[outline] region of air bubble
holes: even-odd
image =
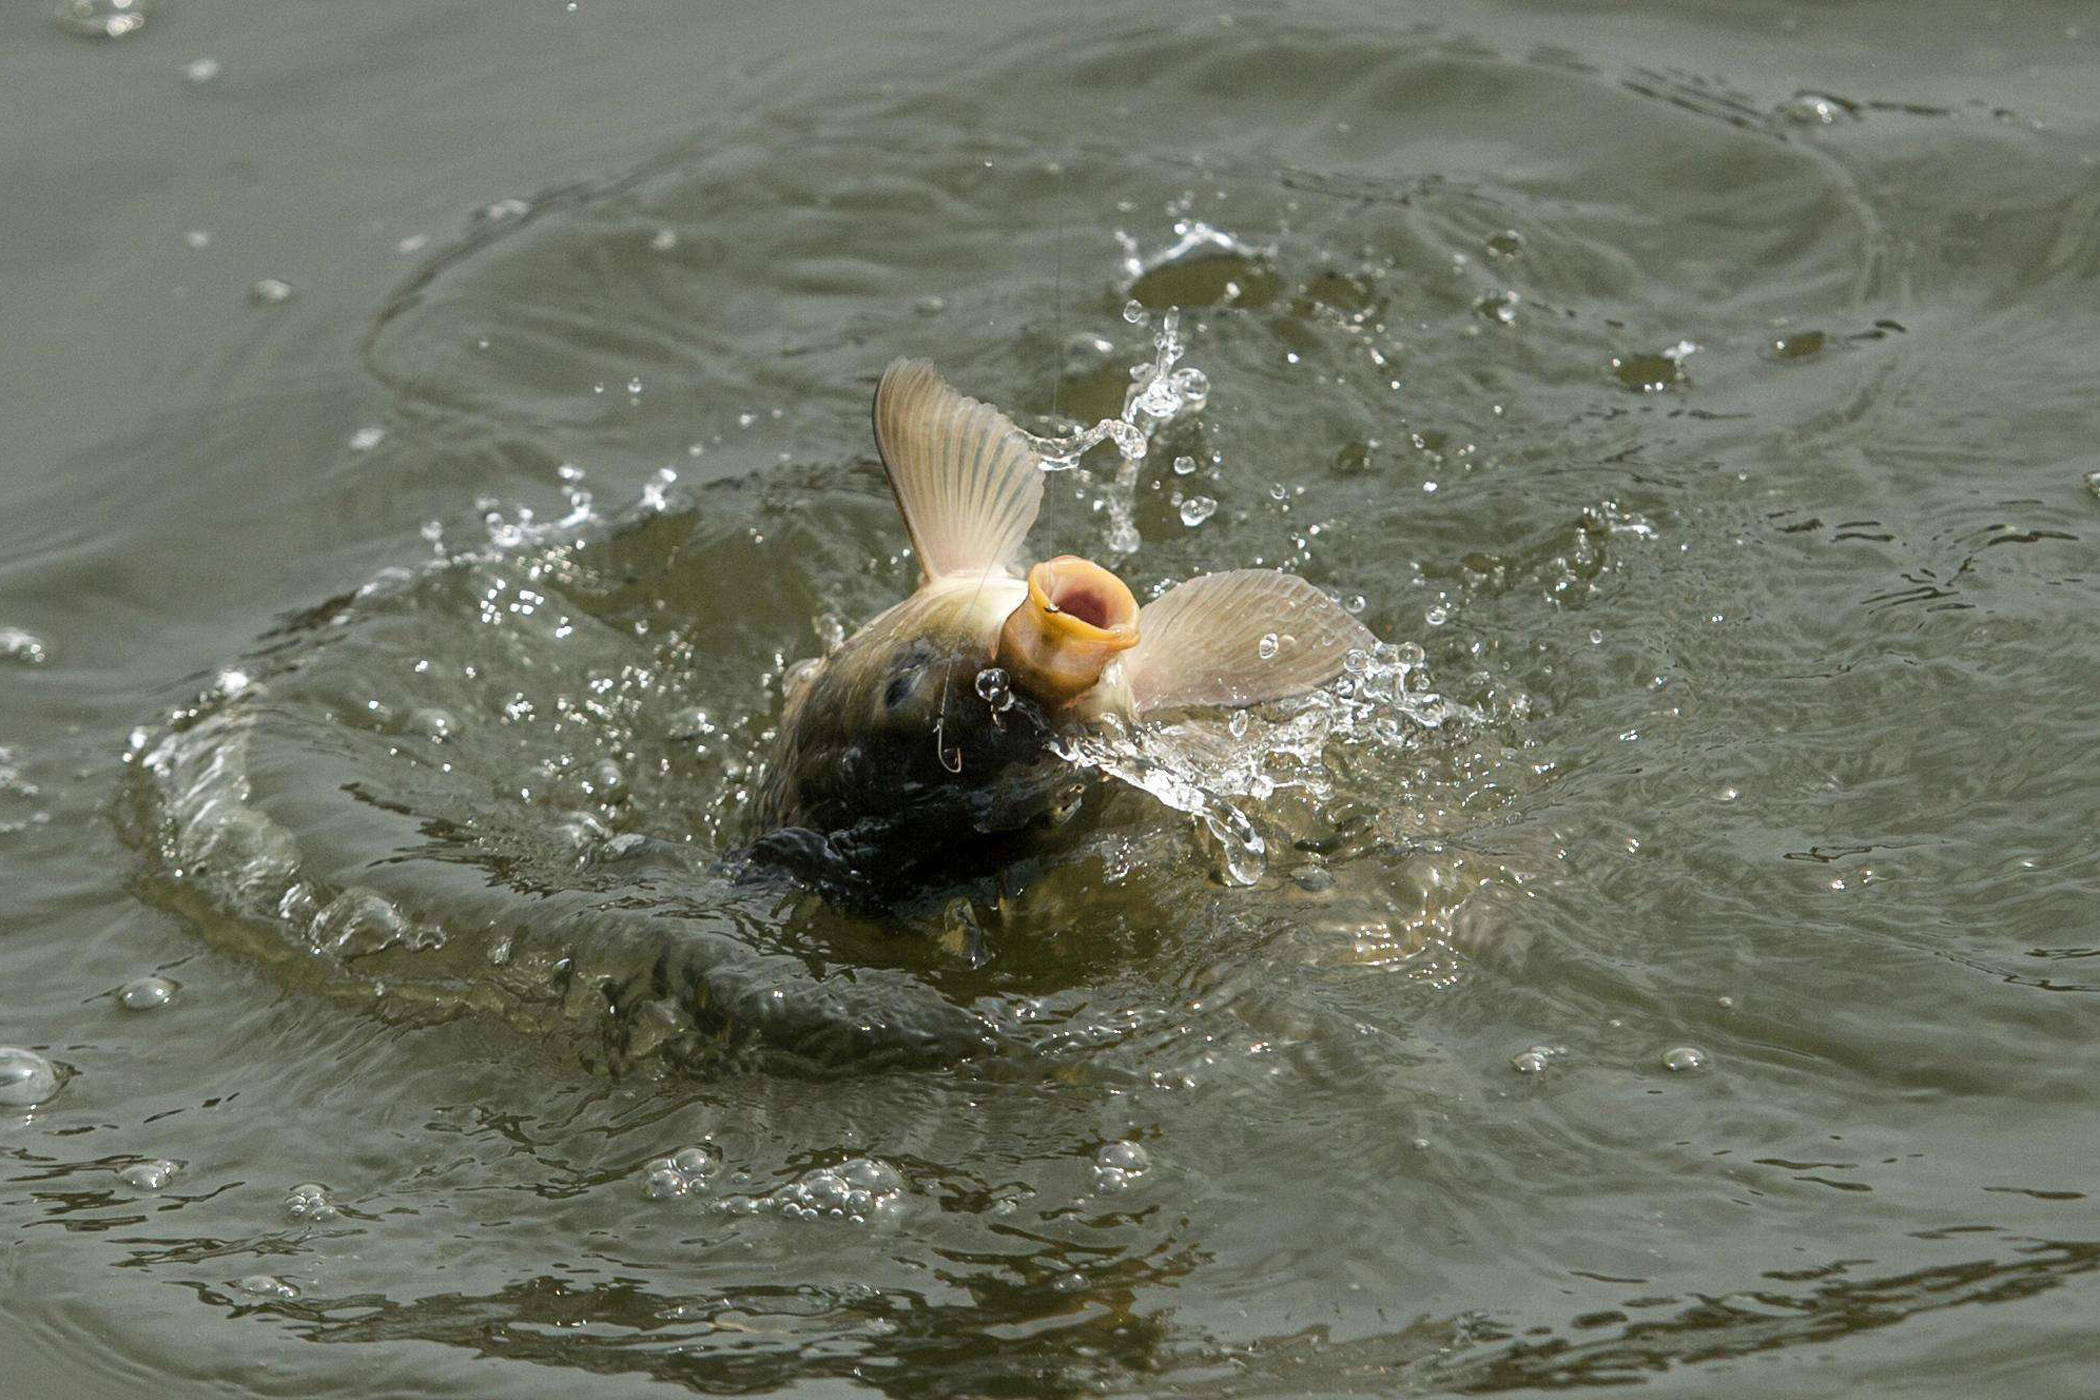
[[[344,890],[315,916],[308,938],[314,948],[348,958],[373,953],[406,941],[409,925],[396,906],[379,893],[368,888],[354,887]]]
[[[1691,1046],[1678,1046],[1665,1051],[1661,1057],[1664,1067],[1673,1072],[1688,1072],[1701,1070],[1707,1066],[1708,1058],[1704,1050]]]
[[[287,1217],[296,1222],[320,1223],[334,1219],[341,1213],[332,1200],[326,1185],[310,1182],[296,1185],[289,1191],[283,1203],[283,1210]]]
[[[1138,1143],[1130,1141],[1114,1141],[1103,1145],[1095,1152],[1095,1162],[1098,1167],[1120,1170],[1133,1176],[1141,1174],[1151,1168],[1151,1159],[1145,1148]]]
[[[1510,1064],[1515,1071],[1522,1074],[1536,1074],[1544,1071],[1561,1052],[1554,1047],[1545,1045],[1533,1045],[1511,1057]]]
[[[300,1295],[297,1287],[280,1277],[268,1274],[253,1274],[235,1281],[232,1285],[236,1290],[255,1296],[287,1300],[295,1299]]]
[[[264,277],[251,284],[249,296],[252,303],[263,306],[284,304],[295,295],[295,289],[286,281],[272,277]]]
[[[144,27],[149,11],[143,0],[65,0],[56,13],[56,22],[63,31],[85,37],[105,39],[120,39],[135,33]]]
[[[903,1177],[885,1162],[867,1158],[851,1158],[835,1167],[812,1169],[763,1197],[736,1196],[723,1199],[718,1208],[729,1214],[748,1215],[770,1210],[788,1219],[812,1221],[824,1219],[861,1225],[871,1219],[893,1216],[902,1209]]]
[[[1257,645],[1257,653],[1260,659],[1265,661],[1274,659],[1280,648],[1280,640],[1278,634],[1271,632],[1263,635]]]
[[[1804,93],[1781,103],[1777,110],[1784,119],[1797,125],[1832,125],[1844,114],[1844,109],[1832,99],[1818,94]]]
[[[157,976],[144,976],[125,983],[117,992],[117,1000],[121,1006],[130,1011],[147,1011],[160,1008],[168,1004],[178,989],[178,984],[168,979]]]
[[[0,1105],[23,1107],[32,1106],[45,1102],[57,1092],[59,1085],[58,1073],[51,1061],[34,1051],[16,1047],[0,1047]]]
[[[136,1190],[154,1192],[164,1189],[181,1169],[182,1163],[171,1159],[154,1159],[130,1165],[116,1172],[118,1179],[126,1185]]]
[[[0,660],[27,665],[43,665],[48,659],[48,647],[42,639],[22,629],[11,627],[0,627]]]
[[[681,1197],[698,1187],[719,1168],[721,1160],[720,1151],[708,1145],[696,1144],[678,1150],[667,1156],[653,1159],[642,1167],[642,1194],[650,1200],[667,1200]]]

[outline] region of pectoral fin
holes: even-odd
[[[1181,583],[1141,610],[1138,621],[1140,639],[1122,661],[1139,712],[1195,705],[1248,705],[1304,693],[1339,676],[1351,649],[1370,650],[1377,643],[1372,633],[1327,595],[1295,575],[1265,570],[1242,570],[1203,576]]]
[[[1038,515],[1044,487],[1039,459],[1008,418],[995,408],[955,392],[927,362],[899,359],[888,366],[875,392],[874,421],[877,442],[892,489],[921,564],[924,579],[977,575],[993,569],[1013,574],[1027,533]]]

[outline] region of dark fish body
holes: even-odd
[[[1052,751],[1058,725],[1038,701],[1010,690],[980,691],[980,679],[994,664],[999,629],[1021,585],[1006,579],[1002,587],[923,591],[875,620],[791,686],[776,748],[760,787],[753,818],[764,835],[756,849],[810,878],[885,890],[974,874],[1003,862],[1030,833],[1077,801],[1085,777]]]

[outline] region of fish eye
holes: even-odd
[[[885,709],[894,710],[901,706],[910,696],[915,688],[915,673],[905,672],[892,677],[888,683],[884,695]]]

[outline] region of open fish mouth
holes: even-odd
[[[1124,648],[1136,642],[1138,608],[1128,587],[1110,571],[1078,556],[1061,556],[1034,566],[1028,578],[1030,603],[1045,609],[1050,616],[1064,619],[1067,627],[1076,622],[1104,638],[1116,637]]]
[[[1081,557],[1065,555],[1038,564],[1029,571],[1027,596],[1009,617],[1002,629],[997,661],[1021,687],[1053,704],[1069,700],[1093,687],[1110,661],[1139,642],[1139,608],[1128,587],[1114,573]]]

